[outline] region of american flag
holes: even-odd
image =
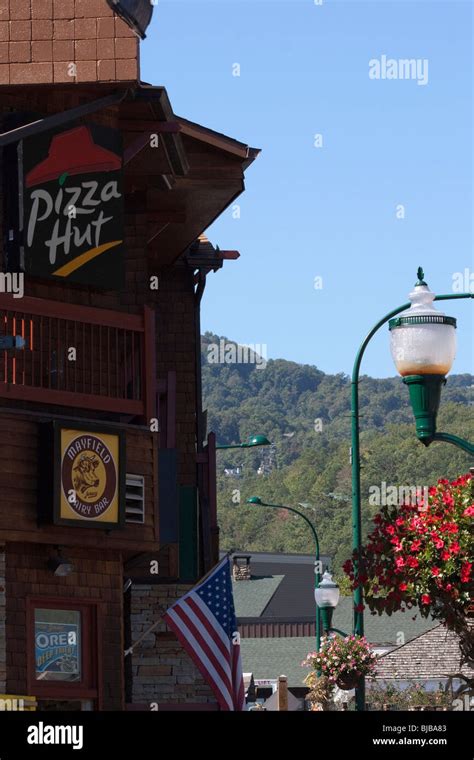
[[[229,711],[243,711],[245,698],[239,642],[233,597],[230,570],[230,561],[228,555],[200,582],[168,609],[164,615],[164,620],[177,636],[184,648],[190,656],[213,691],[222,710]]]

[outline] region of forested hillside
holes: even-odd
[[[226,339],[207,333],[202,338],[204,404],[208,411],[208,429],[215,431],[219,444],[228,444],[246,440],[250,434],[264,434],[274,443],[272,447],[218,452],[218,504],[222,548],[257,551],[312,552],[312,537],[303,520],[289,513],[245,504],[247,496],[257,495],[267,502],[297,506],[301,503],[318,530],[322,552],[333,555],[338,568],[350,554],[351,548],[350,394],[350,378],[343,374],[326,375],[315,367],[282,360],[269,360],[264,368],[251,363],[208,363],[211,347]],[[469,456],[450,444],[434,443],[427,450],[417,439],[407,390],[400,378],[378,379],[361,377],[360,390],[363,515],[365,530],[379,507],[376,503],[377,488],[403,485],[422,488],[442,477],[453,478],[472,466]],[[466,374],[450,376],[443,392],[437,429],[474,440],[474,376]]]

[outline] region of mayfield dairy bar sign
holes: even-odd
[[[119,524],[121,517],[121,496],[120,492],[121,448],[119,435],[75,429],[60,428],[60,484],[59,521],[85,521],[89,524]]]
[[[96,125],[76,126],[64,132],[43,134],[23,141],[20,152],[23,169],[23,224],[22,235],[26,273],[113,290],[123,288],[123,237],[122,146],[120,132]]]

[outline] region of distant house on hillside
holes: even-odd
[[[303,698],[308,691],[303,681],[308,671],[301,667],[301,662],[315,646],[314,555],[256,553],[233,553],[233,590],[240,638],[244,672],[253,674],[255,686],[260,697],[271,695],[278,676],[283,674],[288,677],[288,687],[295,696]],[[406,643],[436,626],[435,621],[400,612],[392,615],[373,616],[366,613],[365,620],[366,636],[379,654],[388,653],[401,644]],[[333,626],[348,633],[352,632],[352,597],[341,597],[333,618]],[[322,559],[324,567],[331,567],[331,558],[325,555]]]

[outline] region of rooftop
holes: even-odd
[[[422,633],[405,644],[386,654],[380,659],[376,677],[380,679],[425,680],[444,678],[457,674],[462,674],[469,677],[474,677],[474,669],[466,665],[460,666],[461,656],[458,637],[455,633],[448,631],[444,625],[438,625],[429,631]]]
[[[284,575],[275,575],[277,576],[259,577],[255,577],[250,581],[239,581],[233,583],[234,603],[237,617],[256,617],[261,616],[283,579]]]

